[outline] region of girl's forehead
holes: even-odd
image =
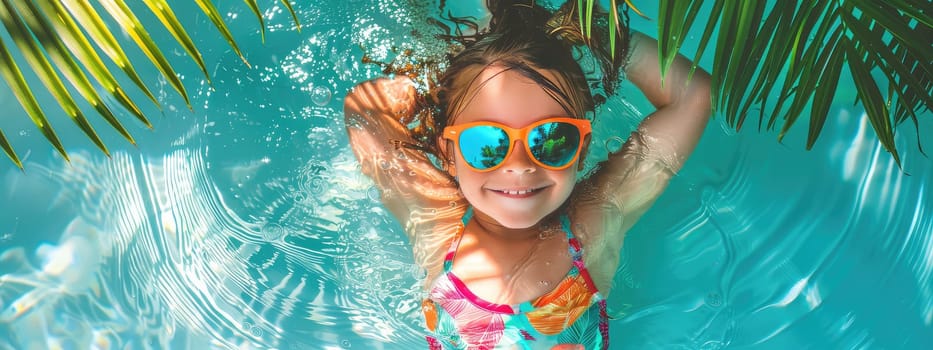
[[[490,66],[483,70],[476,78],[465,95],[462,108],[453,121],[454,124],[459,124],[478,121],[493,121],[513,127],[520,127],[541,119],[558,116],[567,116],[567,112],[544,88],[534,81],[515,70],[511,70],[500,66]],[[558,78],[552,73],[545,71],[539,71],[549,79],[554,81]]]

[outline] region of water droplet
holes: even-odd
[[[310,95],[312,102],[319,106],[325,106],[330,102],[331,98],[331,91],[327,87],[321,86],[316,86],[311,90]]]
[[[351,342],[348,340],[345,339],[341,341],[341,346],[344,348],[350,348],[351,346]]]
[[[388,161],[383,159],[384,160],[380,160],[379,163],[380,168],[384,170],[388,170],[389,169],[391,165]]]
[[[372,201],[378,201],[380,200],[380,196],[378,188],[376,186],[372,186],[367,189],[366,194],[367,192],[367,197]]]
[[[539,285],[543,287],[548,287],[550,284],[550,282],[545,280],[542,280],[538,282]]]
[[[706,296],[705,301],[707,304],[713,307],[718,307],[722,306],[722,295],[716,292],[711,292]]]
[[[634,279],[631,275],[628,275],[624,277],[623,280],[626,286],[630,288],[634,288],[636,287]]]
[[[605,147],[608,153],[613,153],[619,151],[624,144],[624,140],[618,136],[613,136],[605,141]]]

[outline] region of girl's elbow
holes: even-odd
[[[690,84],[690,101],[692,109],[700,111],[706,111],[708,115],[712,109],[710,77],[706,72],[698,69],[693,78],[693,80]]]

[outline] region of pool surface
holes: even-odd
[[[64,116],[48,93],[37,93],[73,159],[68,165],[46,144],[5,85],[0,90],[3,129],[25,161],[25,173],[3,160],[0,168],[0,349],[425,349],[420,303],[422,270],[415,265],[401,228],[382,205],[372,182],[362,174],[348,145],[342,110],[343,97],[354,84],[380,75],[378,66],[362,64],[363,48],[375,59],[390,60],[409,49],[429,55],[443,49],[424,30],[424,19],[438,11],[436,5],[415,5],[415,1],[351,0],[294,3],[304,29],[299,34],[279,2],[262,3],[269,30],[262,44],[255,19],[241,2],[216,2],[253,67],[244,66],[194,4],[178,4],[175,10],[201,49],[214,82],[212,86],[164,31],[156,35],[193,98],[190,111],[138,51],[128,51],[144,79],[164,106],[141,105],[156,127],[152,132],[120,111],[139,146],[128,145],[87,107],[88,116],[114,154],[111,160],[98,152]],[[916,129],[908,122],[897,129],[896,141],[903,161],[900,169],[880,146],[848,81],[842,81],[821,138],[812,151],[804,151],[806,122],[800,122],[780,144],[776,132],[728,129],[722,116],[715,117],[695,153],[653,208],[628,234],[610,304],[612,349],[932,349],[933,338],[933,160],[919,153]],[[595,144],[614,150],[651,107],[632,85],[623,85],[621,94],[600,108],[594,131]],[[929,112],[920,116],[924,148],[933,149],[933,117]],[[474,1],[449,5],[454,13],[482,15]],[[655,36],[654,22],[632,17],[633,28]],[[595,146],[587,165],[605,159],[606,151]],[[144,16],[145,25],[159,26],[157,19]],[[656,9],[642,6],[654,18]]]

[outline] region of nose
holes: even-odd
[[[519,142],[523,142],[519,140],[514,143],[512,151],[508,158],[505,159],[501,169],[506,172],[519,173],[527,173],[534,172],[536,168],[536,164],[533,162],[524,146]]]

